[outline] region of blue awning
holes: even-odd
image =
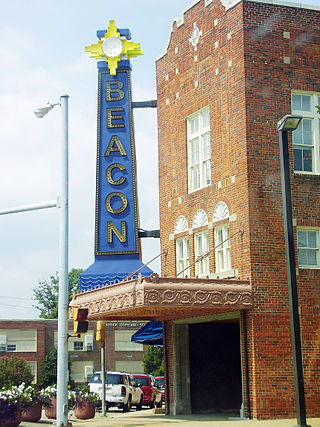
[[[151,321],[145,325],[139,330],[134,334],[132,335],[131,340],[133,342],[149,345],[163,345],[163,334],[162,321]]]

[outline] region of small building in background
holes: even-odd
[[[53,346],[57,347],[58,337],[58,327],[57,320],[45,319],[11,319],[9,320],[0,320],[0,357],[13,355],[24,359],[30,365],[34,378],[34,384],[39,383],[41,376],[41,364]],[[118,370],[133,373],[144,372],[142,360],[144,353],[144,345],[131,342],[131,336],[145,324],[145,322],[118,322],[106,322],[106,370]],[[71,362],[71,370],[70,375],[77,386],[89,381],[94,371],[100,370],[100,343],[95,340],[96,321],[89,322],[88,332],[77,337],[73,332],[73,321],[68,321],[69,330],[68,351]]]

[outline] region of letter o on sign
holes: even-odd
[[[123,212],[124,212],[127,207],[128,203],[127,199],[123,193],[117,192],[112,192],[114,193],[110,193],[106,198],[105,204],[107,211],[113,214],[119,214]],[[121,199],[122,203],[121,207],[117,209],[112,208],[111,203],[111,201],[113,197],[118,197]]]

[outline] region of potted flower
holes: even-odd
[[[94,418],[95,414],[95,408],[101,405],[101,400],[100,395],[96,393],[90,392],[88,386],[84,386],[78,390],[75,395],[75,405],[74,414],[76,418],[81,419],[87,419]]]
[[[13,386],[9,389],[4,388],[0,389],[0,411],[1,427],[15,427],[19,425],[22,419],[22,415],[21,413],[23,408],[27,407],[31,404],[29,387],[26,387],[23,382],[20,386]]]
[[[45,414],[47,418],[51,419],[55,419],[56,417],[56,396],[57,390],[56,385],[52,385],[50,386],[49,386],[44,389],[40,390],[39,395],[39,397],[45,409]],[[73,409],[75,402],[75,392],[68,389],[68,410]]]
[[[22,421],[36,422],[40,420],[42,413],[42,404],[39,398],[39,394],[34,387],[30,385],[30,386],[25,387],[24,392],[24,404],[22,410]]]
[[[56,387],[57,386],[53,385],[40,390],[39,394],[39,398],[42,403],[42,404],[45,409],[45,414],[47,418],[54,419],[56,418]]]

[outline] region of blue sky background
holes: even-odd
[[[172,23],[191,3],[187,0],[124,0],[120,1],[100,0],[11,0],[1,4],[0,33],[1,76],[0,83],[0,134],[1,154],[0,183],[0,210],[8,208],[56,199],[59,193],[60,166],[59,162],[61,110],[56,108],[40,121],[33,114],[34,108],[49,101],[57,102],[61,94],[69,93],[70,160],[70,268],[87,268],[93,261],[96,135],[96,104],[97,74],[95,61],[84,52],[84,47],[97,41],[96,29],[106,29],[111,18],[119,28],[130,28],[134,42],[140,42],[145,55],[132,59],[133,101],[155,99],[155,59],[163,53],[168,43]],[[0,216],[0,318],[35,318],[39,315],[32,307],[32,292],[39,280],[47,279],[58,270],[58,209],[39,211]],[[147,229],[158,229],[157,144],[156,111],[152,110],[135,110],[134,115],[138,170],[138,189],[141,227]],[[146,263],[160,252],[159,241],[155,239],[143,239],[143,259]],[[308,0],[300,3],[320,6],[320,0]],[[160,273],[159,261],[150,266]]]

